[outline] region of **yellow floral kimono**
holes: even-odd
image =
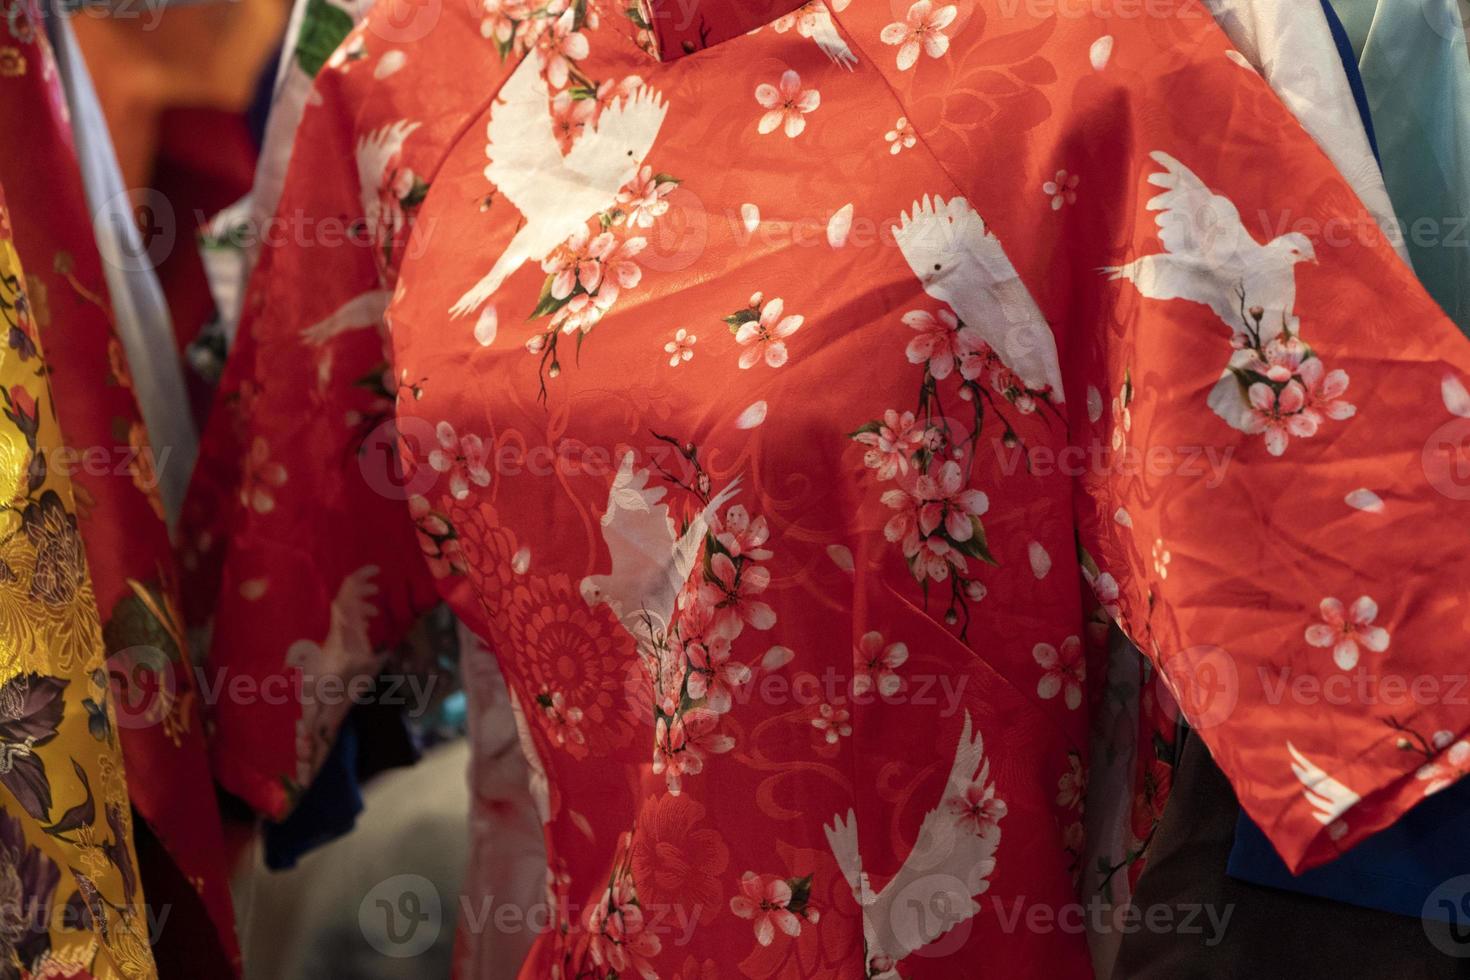
[[[69,472],[72,456],[62,445],[30,299],[13,241],[9,214],[0,191],[0,412],[0,675],[0,978],[155,978],[148,930],[157,916],[146,912],[132,846],[132,819],[93,590],[78,527]]]

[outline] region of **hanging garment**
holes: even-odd
[[[1470,333],[1470,52],[1457,0],[1333,0],[1357,51],[1373,114],[1387,187],[1406,239],[1414,268],[1430,293],[1466,333]]]
[[[130,369],[133,390],[152,445],[169,448],[167,464],[157,468],[159,498],[170,522],[177,520],[185,488],[197,454],[197,437],[189,407],[180,361],[173,356],[174,336],[166,302],[138,227],[135,208],[123,184],[105,120],[67,17],[48,17],[46,22],[67,100],[78,163],[82,175],[112,307],[117,335]],[[157,203],[150,200],[141,206],[147,208]]]
[[[690,23],[617,7],[444,9],[415,32],[398,4],[376,7],[348,39],[352,64],[322,72],[301,124],[280,208],[303,233],[261,254],[187,511],[199,573],[189,584],[216,599],[214,663],[290,698],[219,704],[214,766],[224,785],[272,817],[289,810],[327,752],[347,699],[322,695],[377,672],[382,650],[441,596],[498,657],[518,711],[548,839],[550,916],[522,976],[954,977],[979,968],[1004,976],[1085,976],[1090,968],[1082,931],[1027,929],[1017,915],[1073,912],[1089,715],[1101,664],[1083,654],[1089,624],[1115,618],[1159,666],[1253,814],[1293,869],[1320,865],[1396,819],[1425,793],[1394,728],[1470,730],[1470,711],[1446,703],[1391,715],[1369,705],[1283,707],[1266,680],[1444,672],[1458,664],[1466,551],[1447,441],[1470,409],[1470,351],[1387,244],[1323,233],[1362,210],[1354,193],[1198,4],[1182,1],[1147,19],[1018,11],[998,0],[955,6],[850,4],[701,9]]]
[[[321,0],[300,0],[293,7],[271,89],[270,108],[251,192],[214,217],[201,241],[201,253],[218,309],[218,323],[194,346],[194,363],[216,380],[234,333],[246,282],[261,247],[288,230],[271,222],[284,181],[297,127],[316,73],[327,63],[342,64],[351,59],[350,52],[333,55],[354,24],[372,5],[368,2],[348,3],[344,8]],[[363,704],[353,711],[344,724],[343,736],[323,763],[323,771],[286,821],[265,823],[265,864],[272,869],[291,868],[304,853],[352,830],[363,804],[357,780],[388,766],[411,764],[417,755],[398,709]],[[367,743],[367,752],[360,756],[356,751],[359,733]],[[443,631],[452,639],[453,629]]]
[[[50,343],[49,374],[68,454],[52,463],[71,477],[79,500],[76,519],[87,553],[111,676],[125,709],[117,734],[128,762],[131,801],[179,871],[142,866],[143,875],[160,902],[177,908],[204,903],[214,927],[163,930],[158,957],[195,965],[208,976],[229,975],[237,958],[218,813],[205,749],[198,689],[179,610],[178,573],[158,491],[160,473],[180,464],[165,445],[155,454],[139,410],[129,358],[118,335],[108,297],[108,282],[85,197],[65,97],[42,25],[24,18],[9,28],[18,71],[0,78],[0,126],[24,139],[27,152],[0,154],[0,178],[11,195],[16,247],[28,265],[35,329]],[[180,895],[167,891],[162,880],[186,884]],[[177,922],[192,913],[179,910]]]
[[[0,874],[5,896],[0,944],[0,977],[10,980],[58,977],[143,980],[157,976],[148,943],[153,922],[140,887],[132,839],[133,821],[93,589],[77,527],[76,503],[68,476],[38,324],[45,295],[32,292],[13,245],[11,217],[0,191],[0,316],[6,328],[5,348],[0,354],[0,394],[5,420],[0,436],[0,476],[5,484],[4,533],[0,537],[0,768]],[[15,44],[0,46],[0,63],[8,66],[0,88],[44,64],[25,59]],[[11,28],[10,41],[31,45],[25,26]]]
[[[1347,180],[1367,210],[1357,222],[1336,232],[1376,237],[1380,230],[1407,261],[1407,255],[1376,159],[1371,123],[1355,61],[1345,62],[1337,41],[1341,28],[1327,0],[1318,4],[1280,4],[1270,0],[1209,0],[1210,11],[1237,49],[1232,56],[1244,67],[1259,72]],[[1167,800],[1175,758],[1174,735],[1179,713],[1124,637],[1116,633],[1109,641],[1110,682],[1105,686],[1105,702],[1095,719],[1092,754],[1103,766],[1093,779],[1095,805],[1087,808],[1088,860],[1084,862],[1084,893],[1101,895],[1109,902],[1124,904],[1147,859],[1146,844],[1153,836]],[[1093,935],[1096,961],[1110,960],[1117,933]]]
[[[342,45],[355,24],[372,8],[370,0],[337,5],[316,0],[297,0],[293,7],[283,46],[283,53],[271,89],[270,110],[252,192],[212,220],[202,250],[220,313],[220,335],[210,339],[211,350],[226,350],[233,339],[246,284],[279,202],[297,129],[318,72],[327,65],[344,70],[361,58],[359,47]],[[295,811],[283,823],[266,823],[266,865],[272,868],[290,867],[306,851],[351,829],[363,805],[356,778],[357,760],[343,750],[343,742],[355,745],[357,720],[350,714],[338,743],[328,755],[317,778]],[[506,803],[500,799],[494,819],[480,819],[471,826],[472,850],[476,855],[494,855],[503,845]],[[475,876],[491,894],[506,892],[503,872],[508,862],[476,857],[483,872]],[[508,699],[491,697],[482,712],[510,724]],[[484,944],[476,950],[485,960],[505,961],[503,944]],[[476,766],[492,765],[482,757],[488,750],[475,742]],[[391,74],[395,62],[390,60],[375,67],[380,78]]]
[[[1431,899],[1446,880],[1460,873],[1470,873],[1470,852],[1456,844],[1470,797],[1470,787],[1444,784],[1445,793],[1413,810],[1405,819],[1326,867],[1295,876],[1284,866],[1263,833],[1243,814],[1239,816],[1235,845],[1229,854],[1228,873],[1241,880],[1417,918],[1434,914]],[[1360,51],[1372,26],[1373,4],[1345,5],[1348,15],[1354,17]],[[1353,42],[1344,29],[1346,56],[1353,56]],[[1470,111],[1470,102],[1464,102],[1457,111]],[[1453,19],[1454,11],[1444,6],[1445,16]],[[1458,752],[1470,755],[1468,744]],[[1432,737],[1447,738],[1448,732]],[[1428,751],[1429,745],[1415,750]]]

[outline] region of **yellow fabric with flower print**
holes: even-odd
[[[75,514],[72,486],[58,452],[61,442],[23,273],[11,238],[9,216],[0,197],[0,980],[157,977],[149,942],[149,926],[132,847],[132,817],[109,692],[99,620]]]

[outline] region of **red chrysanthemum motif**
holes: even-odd
[[[503,595],[516,579],[513,569],[513,559],[519,547],[514,531],[501,525],[497,511],[492,506],[475,504],[473,499],[461,502],[445,497],[440,503],[447,508],[449,520],[456,534],[459,555],[497,629],[503,628]]]
[[[639,814],[631,851],[633,877],[643,906],[670,915],[680,910],[687,916],[708,925],[724,906],[721,877],[728,867],[729,850],[719,830],[699,826],[706,814],[706,807],[686,795],[676,796],[669,794],[645,801]]]
[[[557,719],[542,718],[563,726],[567,709],[581,711],[580,729],[585,737],[585,751],[595,756],[628,744],[634,727],[625,693],[625,678],[637,655],[633,639],[603,604],[590,609],[567,575],[559,573],[550,577],[516,576],[494,605],[497,629],[505,643],[517,652],[517,665],[532,691],[538,692],[536,706],[541,707],[541,694],[560,695]],[[528,704],[527,714],[536,714]]]

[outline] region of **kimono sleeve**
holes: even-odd
[[[412,231],[412,210],[433,164],[434,132],[380,99],[381,126],[358,111],[345,73],[328,68],[317,81],[315,100],[303,117],[282,199],[273,219],[260,228],[261,256],[248,288],[241,326],[205,438],[187,507],[187,559],[192,565],[191,620],[212,625],[211,650],[200,688],[214,711],[213,765],[220,784],[272,818],[283,817],[326,757],[346,711],[370,694],[384,655],[436,600],[408,508],[413,483],[399,466],[401,441],[415,452],[428,452],[393,422],[396,390],[386,316],[396,259]],[[358,51],[379,41],[365,31],[356,36]]]
[[[949,47],[911,64],[871,44],[925,150],[938,156],[1003,248],[1055,336],[1062,388],[1049,394],[1068,417],[1073,454],[1037,465],[1066,466],[1076,482],[1075,517],[1084,572],[1101,603],[1160,669],[1162,689],[1203,737],[1248,812],[1294,871],[1321,865],[1470,769],[1470,702],[1463,649],[1470,620],[1470,482],[1464,449],[1470,436],[1470,347],[1396,254],[1344,179],[1197,2],[1158,0],[1141,17],[1036,7],[1004,16],[985,3],[945,8]],[[879,38],[886,9],[861,16],[852,7],[842,22],[859,40]]]

